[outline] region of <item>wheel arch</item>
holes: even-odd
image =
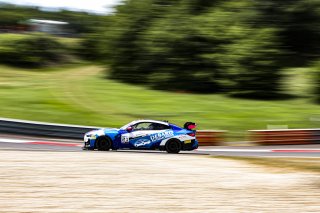
[[[181,143],[183,142],[177,137],[179,136],[173,136],[175,137],[168,138],[164,140],[161,141],[160,146],[165,146],[168,141],[172,140],[176,140]]]

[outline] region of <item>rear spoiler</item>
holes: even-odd
[[[196,123],[192,122],[187,122],[184,124],[184,128],[188,130],[192,130],[196,129],[196,125],[197,127]]]

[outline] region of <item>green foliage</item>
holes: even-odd
[[[317,79],[316,95],[316,99],[319,104],[320,102],[320,72],[317,73],[317,77],[318,81]]]
[[[91,33],[93,34],[88,34],[83,37],[80,42],[78,46],[75,51],[77,52],[75,53],[84,59],[92,61],[99,61],[104,59],[104,50],[102,47],[102,39],[100,35],[95,33]]]
[[[239,39],[231,41],[228,45],[223,45],[223,49],[225,50],[224,59],[221,60],[222,66],[231,80],[232,87],[230,88],[232,93],[238,95],[246,95],[258,97],[260,96],[267,97],[271,97],[280,93],[282,76],[281,71],[281,65],[280,61],[283,56],[283,52],[280,48],[274,35],[275,33],[272,29],[268,29],[249,29],[245,30]]]
[[[312,70],[314,78],[313,77],[314,81],[315,85],[316,85],[314,90],[315,96],[317,98],[315,98],[318,103],[320,103],[320,61],[318,61],[314,63],[312,67]]]
[[[14,39],[2,44],[0,48],[0,61],[11,65],[29,67],[36,67],[43,66],[51,64],[56,64],[64,61],[67,54],[67,52],[63,45],[54,39],[46,35],[37,34],[37,35],[23,37],[19,39]]]
[[[148,53],[144,50],[143,44],[139,43],[139,39],[143,33],[150,25],[152,21],[158,18],[157,16],[162,14],[167,6],[164,1],[154,0],[155,1],[145,0],[139,1],[126,1],[126,4],[118,6],[119,15],[113,19],[114,23],[109,29],[108,33],[113,34],[108,38],[110,39],[108,49],[110,50],[111,64],[113,68],[112,77],[121,80],[134,83],[145,83],[147,80],[147,75],[153,71],[147,68],[148,66]]]
[[[142,42],[148,57],[144,57],[144,62],[148,62],[146,68],[153,72],[153,76],[166,74],[171,77],[163,81],[153,81],[152,87],[163,89],[178,90],[201,92],[210,92],[219,91],[221,87],[218,82],[220,75],[218,68],[218,64],[207,59],[202,56],[212,51],[207,48],[211,43],[211,45],[216,42],[214,39],[210,40],[200,34],[197,29],[194,28],[195,24],[194,20],[183,17],[179,17],[179,15],[171,14],[166,17],[167,18],[157,20],[144,34]],[[163,84],[167,84],[167,87],[163,87]],[[158,79],[153,77],[152,79]]]
[[[204,93],[225,91],[235,95],[241,95],[259,97],[274,97],[281,94],[283,78],[282,70],[287,67],[306,65],[320,55],[319,48],[320,18],[319,1],[314,0],[280,1],[271,0],[267,1],[257,0],[224,1],[182,0],[175,1],[163,0],[127,0],[117,7],[117,13],[111,17],[113,21],[107,28],[106,48],[110,57],[109,61],[112,71],[111,77],[127,82],[147,84],[152,87],[160,89],[199,92]]]
[[[147,83],[156,88],[174,90],[182,90],[198,92],[215,92],[224,90],[233,91],[263,91],[275,92],[280,90],[275,81],[279,80],[278,69],[275,59],[281,52],[264,33],[256,33],[254,28],[246,22],[255,18],[251,9],[246,9],[248,5],[247,1],[226,3],[186,0],[173,3],[166,1],[159,2],[154,0],[145,0],[144,2],[138,1],[130,1],[120,7],[117,16],[117,22],[110,31],[122,32],[114,37],[112,51],[114,55],[111,60],[111,64],[114,78],[129,82]],[[253,84],[252,80],[265,80],[265,85],[261,87],[257,81]],[[265,36],[265,41],[259,41],[261,34]],[[238,53],[234,54],[233,50],[239,46]],[[251,52],[253,48],[257,52]],[[264,79],[265,75],[269,78]]]
[[[110,77],[124,82],[144,84],[157,89],[203,93],[226,92],[232,95],[259,98],[268,98],[281,97],[283,85],[285,81],[283,72],[286,68],[305,67],[320,59],[320,2],[316,0],[285,0],[281,1],[273,0],[233,0],[229,1],[215,0],[123,0],[121,4],[116,7],[116,13],[108,16],[102,16],[70,11],[43,11],[33,7],[24,7],[0,4],[0,26],[4,27],[19,24],[24,20],[32,18],[68,21],[73,29],[73,33],[78,33],[83,36],[79,45],[69,45],[62,47],[58,43],[43,41],[45,48],[39,46],[35,49],[21,50],[36,44],[28,40],[21,44],[17,41],[0,44],[1,61],[12,64],[20,64],[37,66],[61,60],[62,56],[69,53],[64,49],[70,49],[79,56],[87,60],[102,61],[111,66]],[[56,50],[46,49],[58,45]],[[13,59],[13,55],[20,56]]]
[[[36,7],[20,6],[0,3],[0,32],[13,32],[11,33],[0,34],[0,62],[16,66],[35,67],[50,65],[54,65],[65,62],[77,58],[74,56],[80,56],[85,59],[94,60],[103,58],[103,48],[101,44],[101,37],[99,33],[108,19],[108,17],[100,15],[90,14],[83,12],[79,12],[63,10],[53,11],[43,11]],[[61,21],[65,21],[69,23],[68,28],[64,30],[70,34],[81,38],[73,38],[55,37],[43,34],[15,34],[13,33],[23,31],[28,29],[27,22],[30,19],[45,19]]]
[[[278,37],[284,47],[288,52],[290,57],[285,60],[287,66],[304,66],[309,64],[310,60],[318,59],[320,52],[320,42],[319,38],[320,34],[320,1],[316,0],[294,0],[296,1],[286,0],[281,1],[273,0],[266,1],[260,0],[257,3],[257,8],[263,15],[262,24],[277,28],[279,33]]]

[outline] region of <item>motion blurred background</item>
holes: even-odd
[[[0,1],[0,117],[85,125],[116,127],[135,119],[144,118],[169,120],[180,125],[187,121],[195,121],[200,129],[213,129],[228,130],[231,141],[245,140],[245,130],[273,128],[319,128],[320,120],[320,0],[232,0],[228,1],[216,0],[126,0],[64,1],[47,1]]]

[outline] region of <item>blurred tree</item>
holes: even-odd
[[[182,90],[198,92],[215,92],[223,90],[244,93],[275,94],[280,90],[280,59],[283,54],[277,40],[277,31],[270,26],[260,25],[259,20],[263,20],[263,14],[255,9],[255,1],[210,1],[192,0],[168,1],[155,1],[150,0],[138,1],[132,0],[119,7],[115,18],[117,22],[111,30],[115,36],[110,39],[114,56],[111,61],[112,77],[129,82],[149,83],[156,88],[174,90]]]
[[[92,33],[83,35],[82,39],[81,40],[75,49],[76,54],[82,58],[86,60],[95,61],[99,62],[104,60],[106,56],[105,52],[105,48],[103,48],[104,44],[105,44],[104,39],[102,31],[100,35],[100,33]]]
[[[310,60],[313,60],[319,57],[320,53],[320,1],[316,0],[285,0],[281,1],[273,0],[256,0],[256,9],[263,14],[262,18],[260,19],[260,23],[278,29],[278,34],[280,41],[287,51],[289,57],[284,62],[288,66],[304,66],[309,64]]]
[[[229,1],[223,3],[212,9],[198,18],[198,25],[202,34],[205,34],[207,38],[214,39],[220,43],[213,45],[214,51],[206,55],[206,57],[219,64],[223,79],[225,89],[229,91],[233,94],[250,96],[255,97],[275,96],[280,92],[281,84],[281,70],[282,66],[281,61],[285,55],[281,45],[278,40],[277,33],[277,29],[261,23],[264,19],[263,14],[256,10],[254,1]]]
[[[318,60],[320,55],[320,0],[285,0],[281,1],[271,0],[233,0],[229,1],[215,0],[210,1],[202,0],[124,0],[121,5],[116,7],[116,13],[106,16],[95,15],[82,12],[64,11],[42,11],[34,7],[23,7],[4,4],[0,4],[0,26],[10,26],[31,18],[60,20],[69,22],[75,34],[83,34],[83,40],[78,49],[78,53],[85,58],[91,60],[102,60],[111,65],[111,77],[125,82],[148,84],[155,88],[170,90],[179,90],[206,93],[211,92],[227,91],[233,94],[262,96],[279,94],[281,90],[282,75],[280,70],[289,66],[307,66],[314,60]]]
[[[142,43],[148,54],[147,60],[149,69],[152,69],[153,74],[149,79],[153,87],[162,89],[190,91],[207,93],[219,91],[221,87],[218,82],[221,76],[217,68],[218,64],[202,56],[211,51],[210,46],[214,46],[218,41],[214,39],[209,39],[199,33],[199,30],[195,27],[197,23],[193,20],[191,16],[181,15],[185,12],[188,12],[188,5],[183,5],[186,7],[180,6],[180,11],[172,10],[172,13],[168,13],[165,17],[154,22],[150,28],[143,35]],[[163,76],[157,79],[157,75]],[[168,76],[165,78],[161,78],[164,76]]]
[[[314,83],[315,87],[314,88],[315,99],[317,103],[320,103],[320,60],[319,60],[315,62],[314,62],[311,67],[311,69],[312,73],[313,71],[312,76],[314,76],[314,82],[311,83]]]
[[[145,52],[145,48],[140,42],[141,36],[146,29],[151,25],[152,21],[162,16],[166,9],[172,5],[169,0],[141,0],[137,1],[128,0],[123,2],[124,4],[117,7],[117,14],[114,20],[114,24],[109,29],[109,42],[108,49],[110,50],[109,55],[111,58],[110,62],[112,69],[111,77],[113,78],[132,83],[144,83],[147,81],[147,77],[152,71],[148,66],[146,62],[148,56]]]
[[[0,62],[5,63],[12,65],[26,67],[37,67],[60,63],[66,61],[66,57],[68,53],[64,46],[53,38],[51,37],[40,34],[26,37],[21,39],[13,40],[10,42],[1,45],[0,54]]]
[[[316,100],[319,104],[320,102],[320,72],[318,72],[317,75],[317,80],[315,89],[316,95]]]
[[[88,60],[99,60],[105,57],[104,48],[102,45],[102,36],[104,33],[105,25],[111,18],[105,15],[89,14],[90,13],[63,10],[55,11],[44,11],[36,7],[12,5],[13,4],[0,4],[0,31],[7,32],[17,32],[27,30],[27,20],[32,19],[45,19],[61,21],[65,21],[69,23],[67,31],[69,36],[82,37],[80,44],[76,43],[72,47],[65,47],[55,39],[49,36],[46,41],[45,36],[33,35],[20,41],[12,41],[7,44],[1,44],[0,48],[1,62],[7,63],[12,65],[27,66],[42,66],[50,63],[61,62],[63,61],[61,57],[68,55],[72,52]],[[66,51],[67,48],[71,51]]]

